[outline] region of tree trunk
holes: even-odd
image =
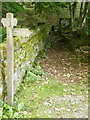
[[[70,15],[70,24],[69,22],[70,25],[71,30],[72,28],[72,10],[71,3],[69,3],[69,7]]]
[[[83,6],[83,2],[81,2],[80,12],[79,19],[79,28],[81,26],[82,16]]]
[[[82,27],[84,20],[87,14],[88,7],[89,3],[87,2],[85,2],[85,7],[84,8],[83,15],[81,23],[81,27]]]
[[[85,4],[84,9],[82,9],[80,17],[80,27],[82,27],[84,20],[86,16],[89,3],[87,2],[85,2]]]
[[[89,2],[88,9],[87,20],[88,32],[88,39],[90,39],[90,4]],[[90,47],[90,43],[89,41],[89,45]],[[90,59],[90,58],[89,57],[89,59]]]
[[[90,4],[89,2],[88,11],[88,29],[90,30]],[[90,31],[89,31],[89,32],[90,32]]]
[[[75,26],[74,23],[75,19],[75,15],[77,4],[77,2],[76,2],[72,5],[73,9],[72,7],[73,12],[72,10],[73,14],[73,19],[72,17],[73,21],[72,19],[73,23],[73,28]]]

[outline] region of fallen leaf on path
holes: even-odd
[[[47,105],[50,103],[46,102],[43,104],[47,106]]]

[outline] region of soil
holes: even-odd
[[[67,47],[64,43],[61,43],[56,41],[54,42],[53,40],[52,44],[52,48],[46,51],[46,55],[48,56],[44,57],[46,58],[42,57],[42,61],[41,63],[42,67],[45,72],[49,73],[49,76],[55,76],[57,80],[67,82],[78,82],[78,83],[82,82],[82,79],[87,79],[88,68],[88,64],[86,63],[82,63],[75,57],[75,53],[70,52]]]
[[[82,63],[75,57],[75,53],[70,52],[67,48],[67,47],[64,43],[56,41],[51,41],[52,47],[46,51],[46,56],[43,56],[39,58],[41,59],[37,58],[41,61],[38,61],[41,67],[46,74],[48,75],[42,76],[42,81],[38,82],[40,83],[28,84],[27,87],[24,89],[26,90],[22,89],[22,92],[18,93],[19,98],[18,100],[23,102],[24,103],[26,107],[25,111],[22,112],[25,113],[26,117],[32,118],[88,118],[88,92],[87,90],[88,84],[87,74],[88,70],[87,63]],[[32,106],[33,110],[29,110]],[[25,95],[25,98],[22,96]]]

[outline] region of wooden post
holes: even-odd
[[[14,48],[13,33],[13,26],[16,26],[17,24],[17,19],[15,18],[13,18],[13,14],[11,13],[7,13],[6,16],[6,18],[2,18],[1,22],[3,25],[3,26],[7,28],[7,102],[9,105],[13,105],[13,97],[14,91],[13,93],[14,86],[13,88],[14,84]]]
[[[7,103],[12,106],[13,104],[14,89],[14,43],[13,36],[28,36],[26,37],[31,36],[29,35],[33,33],[28,30],[30,29],[25,29],[21,28],[23,29],[17,28],[12,28],[17,25],[17,19],[13,17],[13,14],[11,13],[7,13],[6,16],[6,18],[2,18],[1,22],[3,25],[3,26],[7,28]]]
[[[7,102],[9,105],[13,105],[13,89],[14,75],[14,48],[13,35],[12,31],[13,27],[13,14],[11,13],[7,13],[6,16],[7,19],[8,17],[10,21],[10,25],[11,26],[7,27]]]

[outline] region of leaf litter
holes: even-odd
[[[23,111],[23,114],[27,115],[27,118],[33,117],[48,118],[87,118],[88,116],[88,96],[87,98],[88,91],[87,93],[88,89],[87,90],[88,84],[87,86],[88,81],[87,76],[88,68],[86,63],[84,64],[80,63],[75,57],[75,56],[66,49],[65,46],[60,47],[62,46],[55,45],[55,48],[52,47],[51,49],[47,50],[46,55],[47,55],[46,59],[45,56],[40,63],[42,70],[48,74],[44,76],[43,74],[42,79],[43,80],[39,82],[41,83],[35,83],[36,85],[34,86],[33,84],[30,86],[29,87],[27,91],[26,91],[29,95],[25,95],[27,100],[25,101],[22,97],[23,93],[24,92],[20,93],[19,100],[21,100],[25,103],[26,107],[24,108],[27,109]],[[30,93],[28,92],[33,90],[36,90],[36,92],[30,92]],[[28,103],[28,96],[29,96],[30,103]],[[32,108],[33,106],[33,110],[31,111],[30,107]]]

